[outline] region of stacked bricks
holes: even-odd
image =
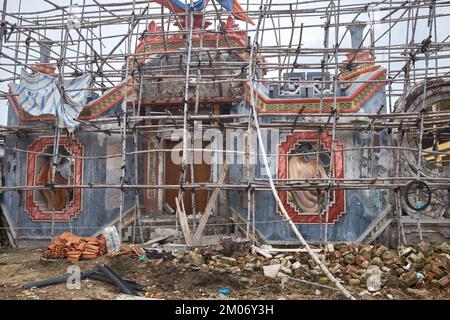
[[[106,243],[105,238],[101,235],[98,237],[86,237],[82,238],[68,232],[65,232],[55,238],[54,242],[48,246],[47,250],[43,254],[43,258],[62,259],[67,259],[72,262],[75,262],[81,260],[93,259],[99,256],[106,254]]]

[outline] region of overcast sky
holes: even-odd
[[[30,13],[53,9],[52,5],[42,0],[7,0],[7,12],[18,12],[20,4],[22,12]],[[318,48],[323,47],[324,31],[322,27],[315,28],[305,28],[302,37],[302,48]],[[291,32],[285,29],[275,34],[273,30],[264,32],[263,45],[276,45],[277,37],[285,46],[289,43]],[[437,18],[437,41],[443,41],[450,34],[450,19],[446,17]],[[406,22],[400,22],[393,28],[392,39],[393,44],[406,43]],[[99,34],[100,30],[103,36],[107,35],[122,34],[127,32],[127,25],[123,24],[118,26],[104,26],[100,29],[94,29],[94,33]],[[312,25],[323,25],[325,19],[318,17],[296,16],[295,25],[299,27],[302,22],[305,26]],[[266,28],[291,26],[291,18],[279,19],[266,19],[265,24]],[[418,22],[415,39],[418,43],[428,36],[428,30],[425,19]],[[297,0],[272,0],[272,4],[278,8],[288,10],[290,2],[295,9]],[[84,1],[88,4],[93,4],[93,0],[52,0],[56,4],[64,6],[72,4],[81,6]],[[298,9],[327,6],[326,2],[304,0],[310,3],[297,5]],[[0,124],[4,124],[6,120],[6,100],[0,100]],[[108,39],[103,42],[103,53],[108,52],[116,43],[117,39]],[[375,38],[384,33],[389,25],[374,25]],[[55,40],[60,40],[60,32],[48,31],[45,36]],[[341,5],[361,3],[370,3],[375,1],[363,1],[341,0]],[[352,21],[354,15],[340,15],[340,23]],[[348,33],[341,45],[342,48],[350,48],[350,37]],[[442,60],[439,65],[443,68],[444,73],[449,71],[449,65],[448,60]],[[293,46],[297,47],[300,31],[298,27],[294,34]],[[249,0],[252,10],[257,10],[261,1]],[[381,13],[375,10],[373,14],[375,21],[388,13],[385,11]],[[298,63],[317,62],[317,58],[311,58],[305,57]],[[47,16],[51,17],[51,13],[43,13],[25,16],[31,20],[34,16]],[[369,17],[368,13],[362,13],[357,20],[368,21]],[[335,30],[330,28],[330,47],[334,42]],[[7,72],[0,70],[0,79],[12,77]],[[388,45],[388,37],[384,36],[377,45]],[[160,6],[154,2],[152,12],[156,14],[160,11]],[[0,65],[11,64],[9,60],[0,57]],[[99,0],[100,3],[124,2],[124,0],[117,1],[107,0]],[[387,55],[382,53],[376,57],[380,60],[387,59]],[[100,48],[100,41],[94,41],[94,46],[99,52]],[[6,83],[0,83],[0,91],[6,91]],[[428,15],[428,9],[420,10],[419,15]],[[345,31],[346,27],[339,27],[340,38]],[[402,64],[391,64],[391,69],[400,68]],[[71,31],[71,36],[75,39],[79,38],[75,31]],[[18,41],[24,49],[24,35]],[[147,22],[141,24],[138,29],[141,33]],[[6,17],[9,22],[16,23],[17,19]],[[241,0],[242,7],[246,8],[247,0]],[[440,9],[437,13],[448,13],[447,9]],[[4,48],[4,52],[10,55],[15,55],[9,50]],[[398,17],[403,12],[400,11],[392,17]],[[12,36],[10,42],[15,43],[16,39]],[[71,49],[77,50],[77,46],[72,44]],[[83,45],[79,50],[83,53],[85,49]],[[20,74],[20,67],[16,67],[16,72]],[[123,45],[118,51],[125,50]],[[14,66],[5,66],[11,70]],[[2,7],[5,0],[0,0]],[[368,45],[370,41],[366,41],[364,45]],[[19,54],[19,58],[23,59],[23,55]],[[210,3],[209,10],[213,8]],[[109,16],[105,12],[104,17]]]

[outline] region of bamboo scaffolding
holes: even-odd
[[[278,191],[308,190],[319,192],[320,243],[328,243],[328,219],[333,190],[388,190],[393,193],[398,224],[399,243],[406,242],[402,221],[402,210],[399,190],[412,180],[424,181],[434,190],[448,190],[449,177],[433,178],[422,175],[423,155],[450,155],[450,151],[426,151],[421,143],[440,134],[442,139],[449,139],[442,131],[449,129],[450,111],[427,110],[426,100],[427,82],[450,75],[450,36],[438,35],[438,24],[449,17],[450,0],[438,2],[383,0],[370,3],[382,16],[377,21],[378,31],[371,25],[356,48],[349,48],[345,41],[349,28],[359,24],[359,20],[368,10],[368,5],[341,1],[293,1],[283,4],[266,0],[247,2],[247,14],[256,21],[256,26],[241,22],[240,31],[254,38],[245,45],[231,45],[231,31],[225,30],[224,16],[229,14],[214,4],[201,12],[202,27],[207,20],[214,20],[213,28],[194,28],[194,14],[191,10],[175,15],[148,0],[138,0],[109,3],[83,1],[79,29],[69,32],[66,21],[72,6],[61,6],[49,0],[44,0],[52,8],[38,12],[24,12],[20,4],[18,12],[9,12],[5,0],[1,14],[4,29],[0,33],[1,85],[20,79],[19,66],[30,70],[40,60],[38,41],[51,39],[50,32],[61,32],[61,38],[54,42],[62,51],[49,47],[51,65],[59,65],[59,79],[71,79],[79,73],[89,73],[95,80],[93,87],[78,89],[98,93],[115,88],[126,79],[132,79],[128,87],[135,90],[126,94],[121,107],[120,124],[115,117],[80,120],[75,134],[93,133],[120,136],[122,144],[121,153],[99,156],[67,156],[69,160],[98,161],[121,157],[121,180],[119,184],[99,184],[86,181],[78,186],[69,181],[70,189],[117,189],[121,191],[119,232],[121,233],[126,191],[133,192],[137,219],[133,226],[133,242],[137,231],[143,243],[140,194],[146,190],[179,190],[178,202],[183,209],[184,191],[191,191],[192,211],[196,215],[196,190],[225,190],[228,203],[230,190],[238,190],[246,194],[247,214],[245,233],[255,244],[256,217],[256,195],[261,191],[271,191],[279,204]],[[320,154],[331,153],[330,172],[326,178],[317,177],[308,179],[275,179],[270,173],[267,157],[278,158],[280,152],[266,152],[261,136],[262,129],[291,133],[295,130],[311,130],[317,132],[318,151],[309,153],[315,156],[318,164]],[[262,86],[285,85],[284,73],[300,71],[320,72],[320,93],[314,96],[319,102],[320,113],[311,113],[302,108],[297,112],[270,114],[260,113],[257,107]],[[51,186],[31,186],[23,185],[0,187],[1,191],[55,190],[69,186],[54,184],[55,165],[61,132],[51,121],[36,124],[0,126],[0,138],[47,135],[53,136],[55,147],[52,154],[27,150],[18,143],[12,145],[0,141],[0,147],[21,156],[36,155],[53,157]],[[362,151],[374,152],[381,150],[391,153],[396,160],[394,174],[390,177],[374,177],[373,158],[370,167],[370,177],[355,179],[334,177],[333,154],[343,152],[345,156]],[[188,155],[194,152],[218,156],[238,155],[246,159],[239,167],[245,173],[233,183],[196,182],[194,164],[188,164]],[[353,86],[361,83],[387,86],[387,113],[381,113],[383,106],[375,113],[342,112],[338,107],[339,94],[337,89],[340,84]],[[182,151],[182,168],[179,184],[141,184],[138,168],[139,156],[165,154]],[[367,80],[361,79],[340,80],[339,76],[349,53],[355,53],[367,48],[377,57],[374,63],[386,69],[386,79]],[[210,149],[196,146],[195,135],[199,122],[203,122],[201,134],[210,129],[229,130],[242,130],[248,137],[244,151]],[[339,132],[368,132],[370,139],[369,146],[348,148],[321,148],[321,132],[330,131],[334,142]],[[149,52],[132,52],[147,36],[162,37],[163,51],[152,51],[153,58],[186,56],[186,61],[156,65],[135,63],[149,58]],[[204,99],[201,95],[201,85],[248,84],[244,93],[229,101]],[[409,88],[421,81],[425,81],[422,111],[398,113],[394,109],[395,99],[405,99]],[[164,149],[157,141],[155,148],[141,147],[140,140],[151,134],[167,135],[181,127],[183,131],[183,148]],[[400,129],[419,138],[418,149],[403,147],[401,140],[397,145],[375,146],[375,133],[387,129],[392,138]],[[184,88],[182,96],[164,100],[147,100],[143,95],[144,88],[157,82],[161,85],[172,85]],[[236,104],[245,98],[251,112],[244,114],[205,114],[210,106],[223,103]],[[406,151],[417,158],[417,174],[413,176],[400,171],[401,153]],[[255,178],[255,169],[249,160],[261,156],[268,179]],[[323,33],[322,45],[305,45],[305,36],[318,30]],[[241,61],[217,61],[210,57],[229,52],[244,57]],[[432,40],[421,54],[424,39],[418,39],[425,22]],[[126,160],[132,158],[134,182],[127,181]],[[151,33],[145,29],[151,20],[160,22],[161,31]],[[189,22],[188,27],[176,29],[170,23],[181,19]],[[0,99],[12,99],[18,95],[2,88]],[[307,244],[290,219],[286,219],[303,245]],[[406,25],[406,32],[401,41],[392,35]],[[168,46],[172,36],[183,40],[175,47]],[[153,111],[165,104],[164,114],[152,115]],[[118,33],[108,34],[108,28],[114,26],[122,29]],[[324,113],[325,101],[332,104],[331,112]],[[216,45],[205,44],[205,36],[213,38]],[[52,210],[52,235],[57,228]],[[260,147],[258,152],[250,148],[255,141]],[[333,92],[325,94],[325,86],[333,87]],[[419,217],[417,221],[420,238],[422,234]],[[194,218],[190,227],[196,228],[197,222]],[[256,134],[257,140],[251,142],[249,137]],[[127,148],[127,142],[133,141],[133,148]],[[257,55],[264,56],[265,60],[256,60]],[[216,74],[217,68],[228,74]],[[352,57],[349,63],[360,64]],[[314,84],[313,80],[305,80],[305,84]],[[190,178],[185,176],[190,165]],[[339,288],[348,298],[352,296]]]

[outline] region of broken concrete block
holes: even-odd
[[[416,263],[418,260],[419,259],[417,255],[413,253],[411,253],[406,259],[406,261],[412,264]]]
[[[278,272],[276,276],[276,278],[280,278],[282,280],[281,282],[283,288],[284,286],[284,285],[287,281],[288,280],[288,276],[285,274],[281,272]]]
[[[188,253],[187,260],[188,262],[196,265],[200,266],[204,264],[204,257],[199,253],[195,251],[191,251]]]
[[[344,257],[346,263],[350,265],[356,264],[355,263],[355,256],[352,254],[350,253],[346,255],[345,258]]]
[[[395,256],[392,252],[391,252],[388,250],[384,252],[381,257],[382,257],[383,261],[392,261],[392,264]]]
[[[359,279],[355,279],[353,278],[349,280],[349,285],[354,286],[359,286],[361,284],[361,280]]]
[[[359,251],[359,254],[362,255],[365,259],[369,260],[371,259],[371,255],[372,247],[370,246],[366,246],[362,247]]]
[[[277,275],[281,267],[281,264],[272,264],[274,265],[264,266],[263,267],[263,271],[265,276],[269,278],[275,278]]]
[[[366,282],[369,277],[373,275],[376,275],[381,276],[381,271],[379,267],[375,265],[370,265],[365,271],[361,277],[361,281],[364,282]]]
[[[382,266],[381,269],[381,271],[388,273],[392,272],[391,271],[391,269],[385,266]]]
[[[262,249],[262,248],[264,245],[260,248],[256,246],[252,245],[251,248],[252,248],[252,252],[255,252],[264,257],[268,259],[271,259],[272,257],[273,256],[266,251],[267,250]],[[272,248],[271,246],[268,247]]]
[[[234,274],[240,274],[241,272],[240,268],[238,266],[234,266],[230,268],[229,267],[229,271]]]
[[[450,254],[450,244],[446,242],[442,243],[439,247],[442,252],[446,254]]]
[[[246,263],[245,266],[244,270],[253,272],[254,271],[256,266],[255,265],[254,263]]]
[[[274,248],[270,245],[264,244],[260,246],[261,249],[267,251],[269,251],[273,249]]]
[[[309,270],[309,272],[308,272],[310,276],[314,278],[315,277],[316,277],[320,276],[321,272],[317,270],[316,270],[312,269],[314,270]]]
[[[420,264],[426,263],[427,260],[424,254],[422,253],[418,253],[417,256],[417,263]]]
[[[288,260],[284,259],[283,258],[281,262],[282,266],[289,268],[291,267],[291,262]]]
[[[384,264],[383,263],[380,257],[377,256],[375,257],[369,262],[373,265],[375,265],[380,267]]]
[[[316,262],[315,264],[314,260],[310,259],[309,258],[308,263],[310,267],[310,268],[314,268],[316,266]]]
[[[226,265],[235,266],[237,265],[237,260],[235,258],[229,257],[223,256],[225,257],[221,257],[220,261],[224,264]]]
[[[294,257],[292,256],[287,256],[283,259],[291,261],[292,260],[294,260]]]
[[[389,249],[383,245],[382,245],[380,246],[376,249],[375,248],[375,253],[374,251],[375,256],[380,257]]]
[[[300,268],[301,267],[301,263],[298,261],[297,261],[293,263],[291,267],[293,270],[296,270]]]
[[[400,278],[405,285],[409,287],[411,287],[417,284],[418,280],[415,271],[410,271],[405,273],[404,273]]]
[[[291,275],[292,274],[292,270],[291,269],[284,266],[281,266],[280,269],[280,271],[288,275]]]
[[[370,292],[375,292],[381,289],[381,281],[379,276],[375,275],[371,275],[366,281],[367,290]]]
[[[362,268],[367,269],[370,264],[370,262],[366,260],[362,262],[361,265]]]
[[[413,248],[409,247],[399,247],[398,250],[399,255],[402,256],[408,256],[410,254],[414,252]]]
[[[334,246],[332,243],[328,243],[326,246],[326,251],[329,252],[333,252],[335,251]]]
[[[281,264],[281,260],[279,259],[272,259],[270,262],[270,264],[274,265],[275,264]]]

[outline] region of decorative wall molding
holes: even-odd
[[[287,135],[279,145],[278,149],[280,154],[278,159],[277,176],[278,179],[288,179],[288,158],[287,154],[301,141],[307,141],[316,142],[318,137],[318,131],[297,131]],[[333,175],[335,179],[344,178],[344,166],[343,145],[336,140],[332,142],[332,135],[328,132],[322,132],[320,137],[321,143],[325,150],[331,149],[332,143],[335,150],[333,160]],[[288,191],[278,191],[279,196],[288,214],[294,223],[307,224],[313,224],[320,223],[320,219],[317,213],[313,214],[299,213],[295,207],[288,201]],[[328,223],[336,223],[342,215],[346,212],[345,197],[345,191],[342,189],[333,191],[333,201],[329,210]],[[322,214],[322,222],[325,223],[325,207]],[[281,215],[281,210],[277,208],[279,214]]]
[[[48,146],[53,146],[54,140],[54,136],[46,136],[36,140],[29,146],[28,151],[27,168],[26,186],[34,186],[36,185],[35,181],[37,172],[37,163],[38,153],[43,151]],[[82,188],[73,188],[73,198],[69,205],[62,211],[55,211],[55,221],[66,221],[76,216],[82,209]],[[30,190],[26,192],[26,203],[25,208],[27,213],[29,214],[33,221],[52,221],[52,211],[43,211],[35,200],[35,192],[39,192],[37,191]],[[83,157],[83,145],[75,138],[70,140],[65,137],[60,137],[60,145],[65,147],[73,157]],[[74,166],[73,179],[71,184],[76,185],[82,185],[83,169],[83,162],[81,158],[76,158],[74,161]]]

